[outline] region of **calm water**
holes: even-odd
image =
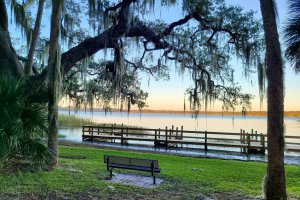
[[[74,112],[73,111],[69,114],[83,118],[87,118],[95,122],[104,123],[114,123],[149,128],[160,128],[164,129],[167,125],[169,130],[173,124],[175,128],[183,126],[185,130],[209,131],[230,132],[240,132],[240,128],[249,132],[253,129],[260,133],[265,134],[267,129],[267,121],[266,117],[260,117],[248,116],[244,117],[240,116],[213,116],[199,115],[197,119],[191,117],[191,115],[177,114],[161,114],[147,113],[141,115],[137,113],[122,113],[118,112],[110,113],[96,112],[86,112],[82,111]],[[106,143],[88,142],[89,144],[113,147],[135,149],[151,151],[165,152],[179,154],[206,157],[215,157],[225,159],[232,159],[256,161],[266,161],[267,159],[266,155],[244,154],[237,153],[241,150],[239,149],[230,149],[230,152],[226,152],[221,150],[229,150],[216,147],[209,147],[210,151],[206,152],[198,147],[194,150],[190,149],[190,145],[188,149],[183,148],[175,149],[155,148],[147,146],[137,146],[133,144],[144,142],[136,142],[132,141],[129,145],[121,146],[120,144],[112,143]],[[300,121],[296,118],[285,118],[285,125],[286,135],[296,136],[300,136]],[[82,142],[82,128],[64,128],[59,131],[66,136],[65,140],[76,142]],[[285,162],[288,164],[300,164],[299,153],[290,152],[286,152]],[[70,111],[59,111],[60,114],[68,115]],[[288,142],[293,142],[294,139],[287,139]],[[300,140],[294,141],[300,143]]]
[[[267,129],[267,121],[266,117],[246,116],[247,117],[237,116],[221,116],[215,115],[209,116],[203,115],[199,115],[197,119],[191,117],[191,115],[177,114],[164,114],[146,113],[141,115],[137,113],[123,113],[117,112],[111,113],[107,113],[107,115],[103,112],[86,112],[82,111],[74,112],[72,110],[71,114],[79,117],[91,119],[92,121],[102,123],[114,123],[134,126],[138,126],[148,128],[160,128],[164,129],[167,125],[170,128],[173,124],[175,128],[183,126],[185,130],[209,131],[230,132],[240,132],[240,128],[250,132],[252,128],[259,133],[265,134]],[[296,118],[285,118],[285,135],[300,136],[300,119]],[[67,111],[60,111],[60,114],[68,115],[70,113]]]

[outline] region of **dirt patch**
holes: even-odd
[[[113,178],[110,180],[106,180],[109,182],[118,183],[135,186],[147,188],[153,188],[157,187],[163,183],[163,179],[159,178],[156,178],[156,183],[154,186],[153,181],[153,177],[148,177],[139,175],[127,174],[121,174],[117,173],[119,174],[114,174]]]

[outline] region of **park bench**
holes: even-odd
[[[156,173],[160,173],[160,170],[158,166],[158,162],[157,160],[153,160],[136,158],[123,157],[119,156],[114,156],[104,155],[104,163],[108,164],[107,165],[107,169],[110,173],[110,178],[112,178],[112,168],[128,169],[132,170],[149,171],[153,177],[153,184],[157,183],[156,182]]]

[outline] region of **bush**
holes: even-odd
[[[0,163],[6,165],[10,163],[14,163],[20,161],[20,163],[25,163],[36,166],[42,166],[47,163],[51,154],[45,143],[45,135],[47,132],[47,113],[44,104],[34,102],[40,102],[35,100],[36,95],[40,89],[36,88],[26,89],[25,80],[16,80],[10,77],[4,76],[0,76],[0,150]]]

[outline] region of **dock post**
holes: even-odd
[[[245,132],[245,130],[243,130],[243,139],[244,145],[246,143]],[[243,153],[246,153],[246,148],[243,148]]]
[[[249,133],[247,131],[247,139],[248,147],[247,151],[249,152],[247,152],[249,155],[250,151],[250,141],[251,139]]]
[[[181,126],[181,139],[183,139],[183,126]]]
[[[255,132],[255,136],[256,142],[258,139],[258,134],[256,130]]]
[[[178,138],[178,127],[176,127],[176,141]],[[176,143],[176,147],[178,147],[178,143]]]
[[[83,125],[82,130],[82,138],[83,142],[85,137],[84,136],[84,129],[85,127]]]
[[[160,140],[160,127],[158,130],[158,136]]]
[[[123,136],[124,132],[124,126],[122,122],[121,127],[121,133]]]
[[[98,136],[100,133],[100,127],[98,125],[97,130]]]
[[[183,126],[181,126],[181,140],[183,140]],[[183,148],[183,143],[181,143],[181,148]]]
[[[165,134],[165,145],[167,149],[168,145],[168,135],[167,132],[168,134],[168,129],[166,125]]]
[[[173,129],[174,131],[174,125],[172,125],[172,130],[170,131],[170,135],[169,139],[172,139]]]
[[[207,131],[205,131],[205,151],[207,151],[208,150],[207,145]]]
[[[254,131],[255,130],[251,129],[251,138],[254,139]]]
[[[123,130],[123,122],[121,125],[121,133],[123,136],[124,131]]]
[[[242,139],[242,129],[240,129],[240,138],[241,144],[243,140]]]
[[[156,148],[157,140],[157,130],[155,130],[155,136],[154,145]]]
[[[89,127],[89,130],[91,135],[91,139],[93,139],[93,127]]]
[[[262,144],[262,152],[265,153],[265,134],[264,136],[261,132],[261,138],[262,136],[261,140]]]
[[[123,141],[124,143],[123,139],[124,141],[123,136],[123,128],[121,131],[121,144],[123,147]]]
[[[244,142],[243,143],[243,138],[242,129],[240,129],[240,143],[243,144]],[[242,154],[243,151],[243,148],[240,149]]]
[[[113,137],[114,133],[113,131],[114,127],[113,129],[114,125],[112,123],[111,126],[111,134]],[[115,139],[113,139],[112,140],[115,144]]]

